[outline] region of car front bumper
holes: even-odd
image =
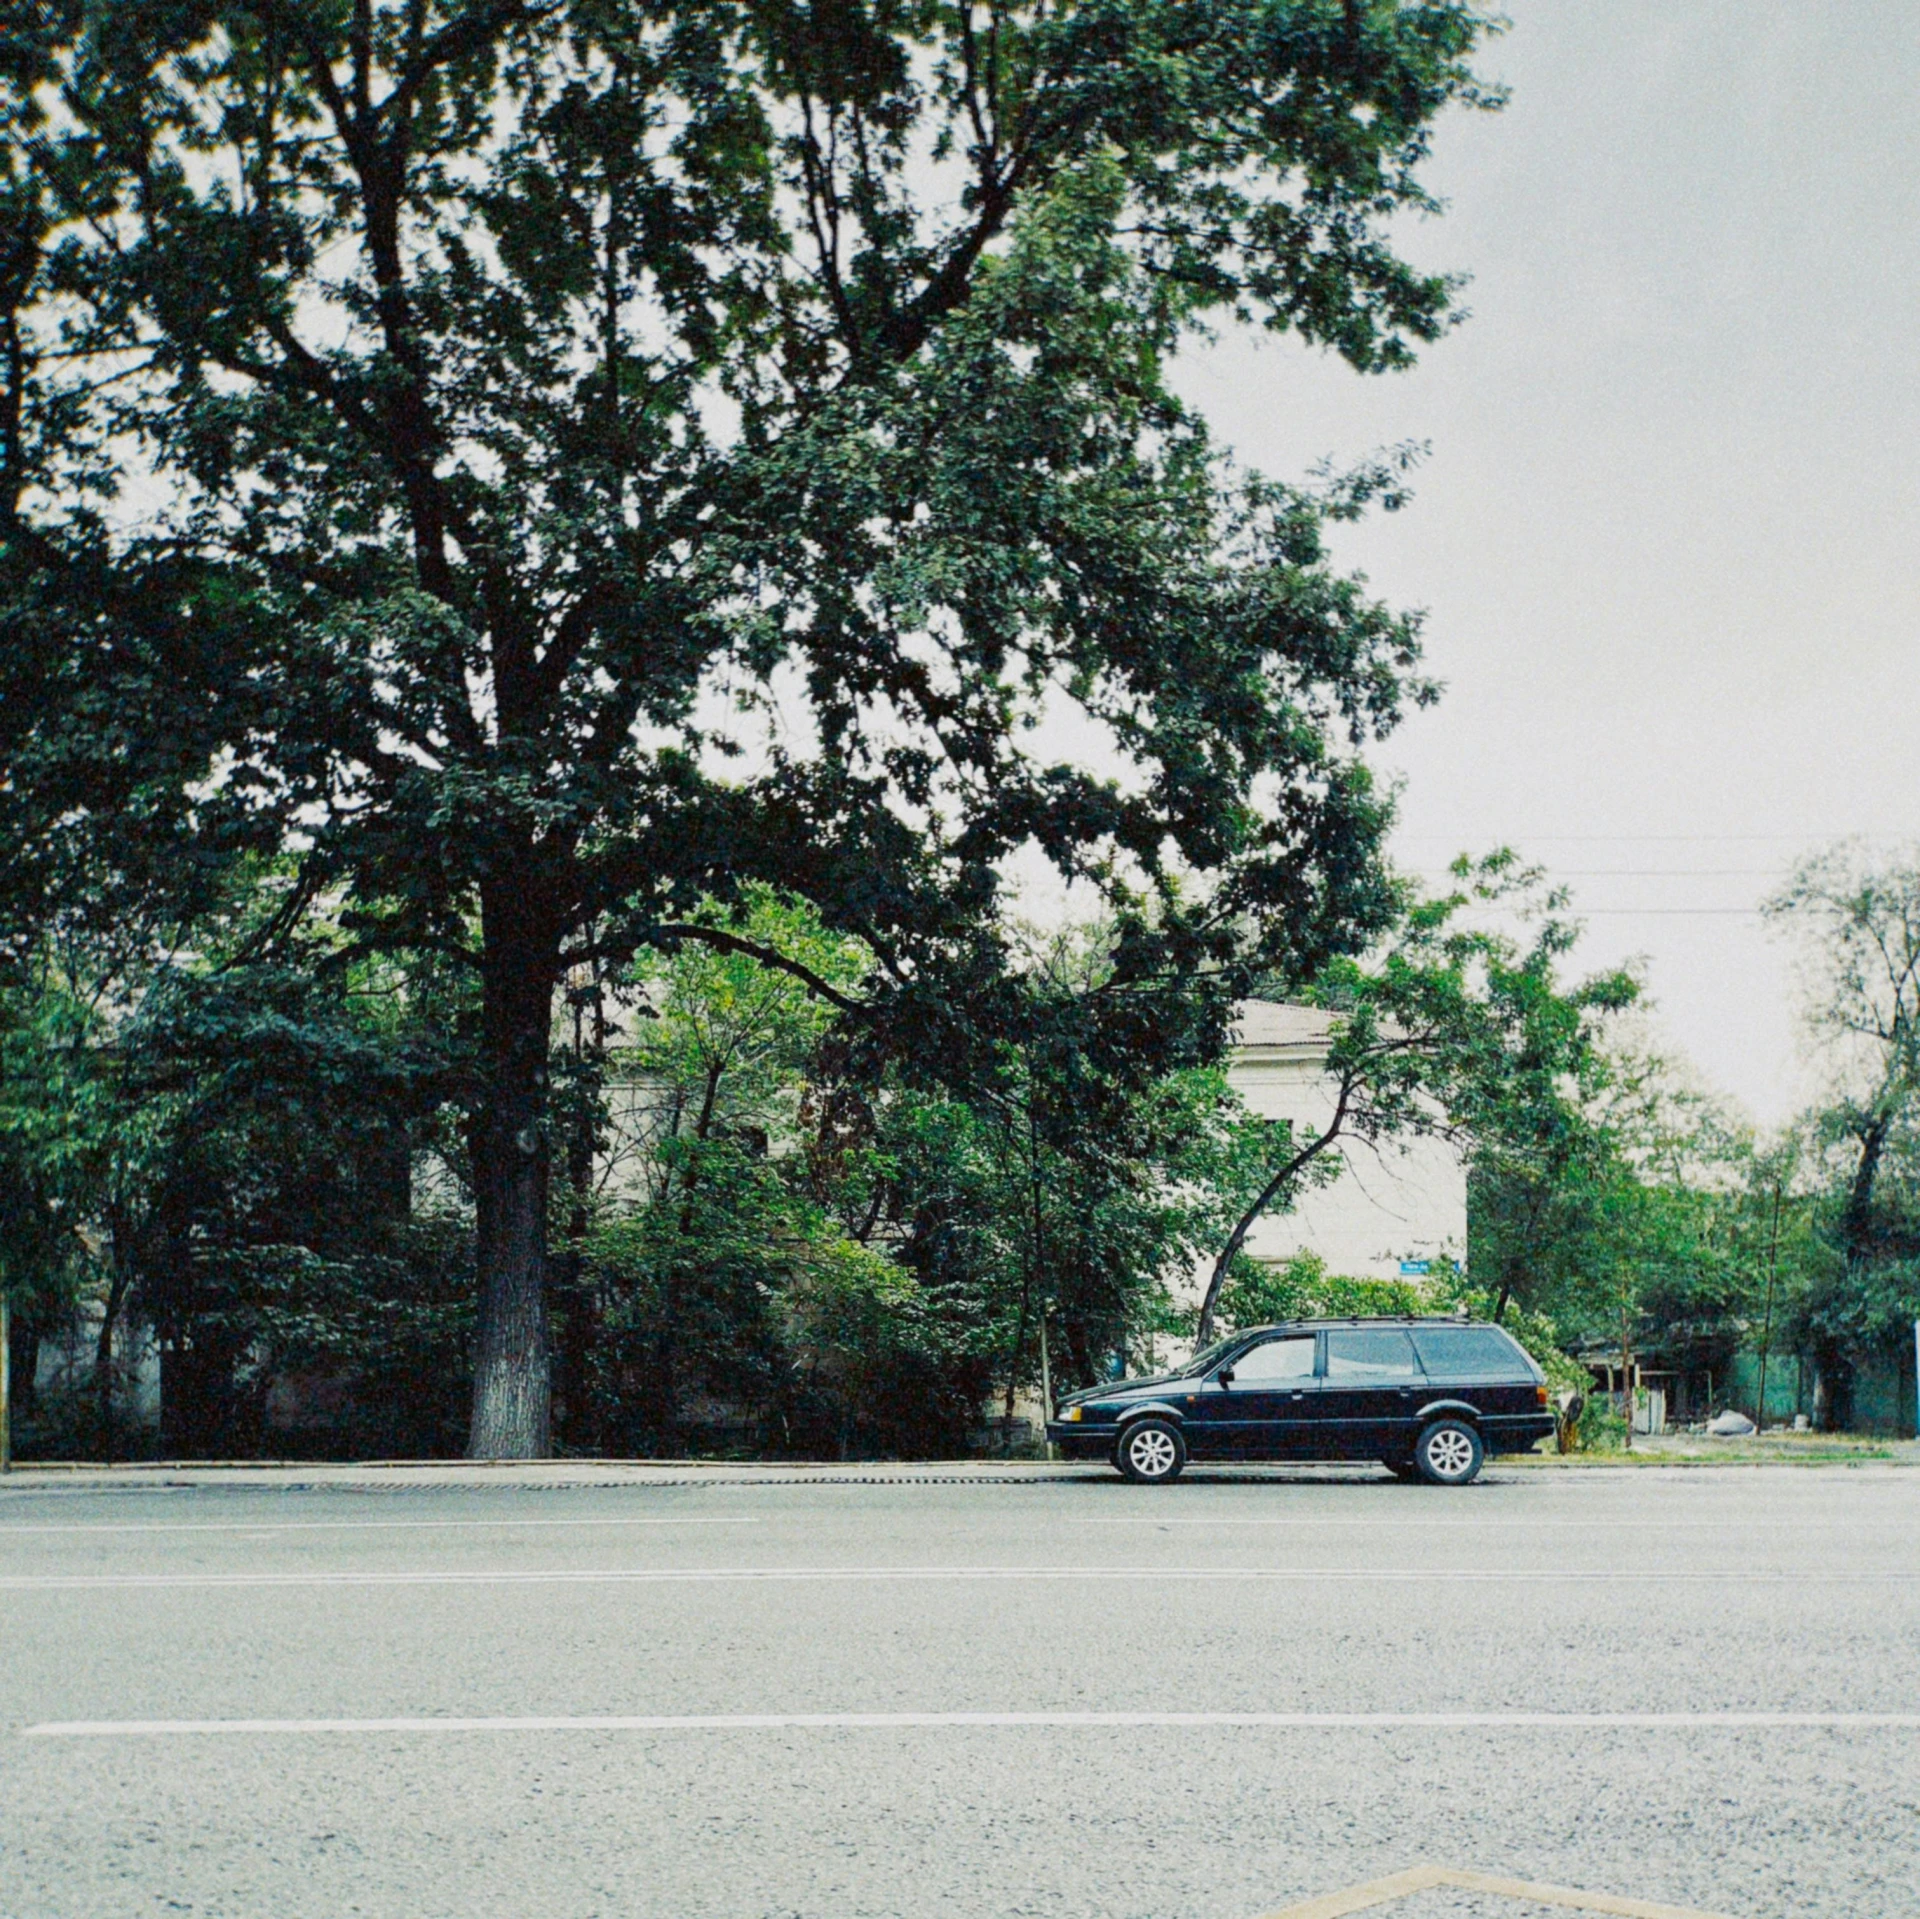
[[[1047,1422],[1045,1430],[1048,1441],[1071,1458],[1104,1458],[1111,1453],[1119,1432],[1119,1422],[1073,1422],[1054,1420]]]

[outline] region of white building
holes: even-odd
[[[1246,1250],[1257,1258],[1278,1260],[1303,1250],[1317,1254],[1333,1274],[1391,1279],[1465,1259],[1467,1220],[1466,1170],[1458,1150],[1444,1138],[1420,1137],[1375,1147],[1351,1138],[1338,1143],[1342,1169],[1332,1183],[1306,1190],[1291,1212],[1262,1215],[1250,1232]],[[1332,1016],[1316,1009],[1266,1001],[1246,1001],[1238,1009],[1228,1079],[1250,1111],[1264,1118],[1291,1120],[1297,1141],[1323,1132],[1333,1113],[1336,1091],[1325,1070]]]

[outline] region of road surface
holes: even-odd
[[[1920,1473],[1863,1468],[1497,1472],[1460,1493],[1407,1487],[1368,1472],[1204,1476],[1147,1489],[1095,1472],[972,1484],[891,1469],[862,1484],[745,1473],[572,1489],[517,1483],[305,1489],[261,1480],[133,1490],[18,1479],[0,1492],[0,1909],[15,1919],[190,1913],[210,1919],[790,1919],[996,1915],[1249,1919],[1415,1866],[1450,1867],[1745,1919],[1912,1919],[1920,1910]],[[1549,1911],[1482,1892],[1428,1888],[1379,1910],[1389,1919]]]

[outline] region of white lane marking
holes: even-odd
[[[339,1571],[20,1574],[0,1576],[0,1591],[111,1589],[396,1586],[525,1584],[882,1583],[928,1581],[1378,1583],[1468,1583],[1802,1585],[1842,1583],[1915,1583],[1912,1571],[1806,1568],[1787,1571],[1627,1569],[1196,1568],[1190,1567],[905,1566],[820,1568],[374,1569]]]
[[[1920,1712],[1751,1711],[1647,1712],[1413,1712],[1043,1711],[851,1712],[649,1715],[422,1716],[418,1717],[197,1719],[47,1722],[23,1728],[24,1737],[70,1738],[341,1733],[736,1731],[820,1729],[871,1730],[971,1728],[1257,1728],[1286,1730],[1461,1729],[1628,1729],[1637,1730],[1754,1729],[1920,1730]]]
[[[760,1517],[737,1516],[635,1517],[361,1520],[289,1522],[115,1522],[94,1524],[18,1523],[0,1520],[0,1540],[16,1535],[73,1534],[272,1533],[363,1530],[432,1530],[578,1527],[583,1528],[614,1528],[676,1526],[737,1526],[763,1523]]]
[[[1366,1516],[1183,1516],[1158,1518],[1146,1515],[1066,1516],[1063,1523],[1080,1526],[1196,1527],[1211,1529],[1228,1526],[1269,1527],[1353,1527],[1397,1531],[1413,1527],[1457,1529],[1463,1531],[1498,1528],[1533,1531],[1544,1528],[1650,1530],[1665,1528],[1693,1530],[1707,1527],[1749,1529],[1774,1528],[1799,1532],[1822,1526],[1857,1528],[1864,1525],[1884,1525],[1888,1518],[1920,1518],[1920,1513],[1902,1509],[1898,1514],[1845,1517],[1815,1516],[1800,1518],[1771,1515],[1755,1518],[1697,1516],[1686,1519],[1492,1517],[1432,1515],[1389,1518]]]

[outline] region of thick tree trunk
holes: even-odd
[[[554,945],[530,925],[526,900],[513,887],[484,889],[483,1088],[469,1133],[476,1205],[478,1317],[468,1457],[478,1459],[543,1458],[550,1453],[551,1380],[546,1299],[546,1242],[549,1152],[544,1124],[552,998],[558,966]]]
[[[1859,1156],[1842,1217],[1842,1233],[1850,1265],[1863,1265],[1873,1253],[1873,1211],[1877,1175],[1892,1122],[1887,1116],[1877,1114],[1858,1131]]]

